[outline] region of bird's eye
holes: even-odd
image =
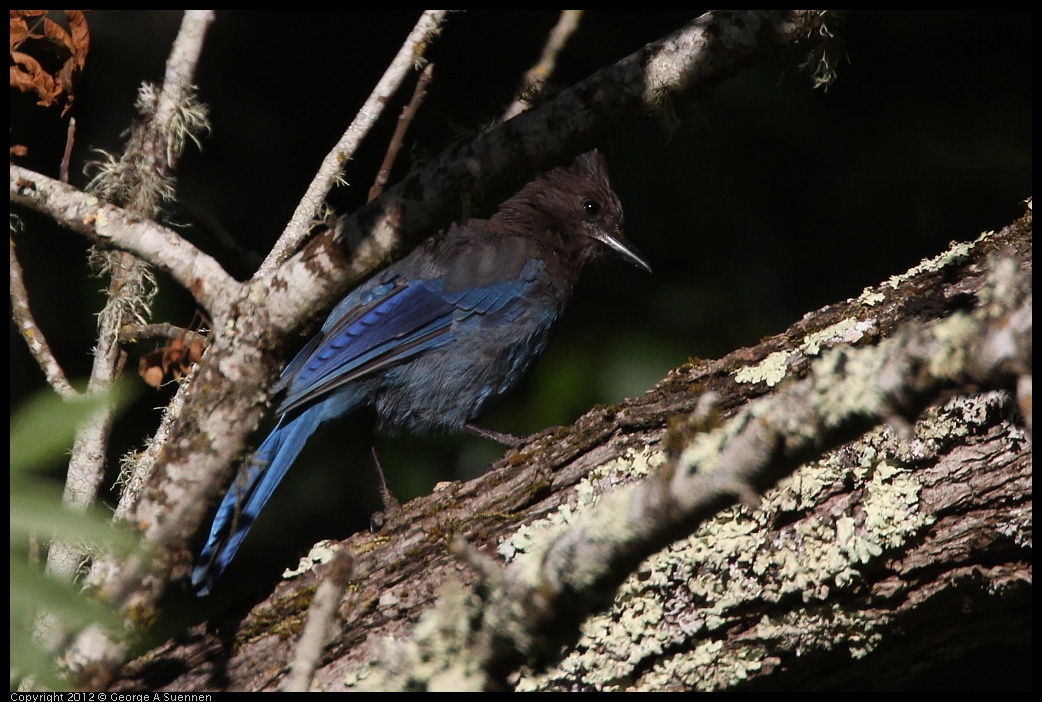
[[[582,206],[584,211],[587,216],[592,218],[598,215],[601,211],[601,205],[596,201],[587,199]]]

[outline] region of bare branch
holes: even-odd
[[[62,397],[67,400],[77,399],[78,395],[69,382],[63,370],[55,357],[42,331],[37,325],[29,307],[28,294],[25,288],[21,269],[16,253],[13,237],[10,242],[10,292],[13,318],[31,353],[43,371],[49,385]]]
[[[406,76],[420,61],[431,41],[437,36],[446,14],[445,10],[428,10],[423,14],[358,114],[331,152],[325,158],[281,236],[257,272],[256,277],[267,276],[281,263],[297,250],[308,234],[310,224],[321,209],[327,195],[338,181],[346,164],[362,140],[382,113],[384,107]]]
[[[428,64],[419,77],[409,102],[403,109],[390,142],[387,152],[378,172],[377,177],[368,194],[367,201],[370,201],[382,193],[388,179],[395,160],[403,143],[405,133],[415,117],[426,94],[427,87],[433,76],[433,64]]]
[[[213,315],[236,296],[241,286],[213,259],[196,248],[175,232],[149,220],[144,220],[119,207],[107,203],[60,182],[16,165],[10,165],[10,201],[50,216],[60,225],[84,236],[100,248],[116,248],[133,254],[169,274],[191,294],[198,304]]]
[[[538,62],[526,72],[516,98],[503,114],[502,121],[508,120],[524,111],[531,102],[532,97],[541,91],[556,67],[557,57],[577,28],[583,13],[581,10],[563,10],[548,39]]]
[[[295,647],[294,659],[289,673],[280,685],[278,690],[289,692],[304,692],[309,691],[314,673],[320,660],[323,649],[329,638],[339,605],[350,582],[353,566],[353,560],[347,549],[339,549],[333,554],[330,570],[317,589],[308,611],[307,620],[300,638]]]

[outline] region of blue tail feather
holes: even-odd
[[[323,406],[319,404],[291,417],[286,414],[246,464],[226,494],[215,517],[208,540],[200,555],[192,574],[192,582],[198,596],[206,596],[232,560],[253,523],[311,435],[321,423]]]

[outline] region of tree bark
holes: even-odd
[[[757,505],[734,505],[640,565],[618,590],[610,608],[585,619],[578,640],[544,671],[523,670],[508,679],[515,690],[879,689],[897,685],[919,670],[981,646],[1031,643],[1031,456],[1029,435],[1030,393],[964,383],[938,398],[909,425],[895,419],[806,464],[765,492]],[[691,359],[643,396],[615,406],[594,408],[570,427],[551,428],[524,441],[477,480],[449,484],[393,513],[378,533],[359,533],[338,545],[353,561],[349,586],[337,612],[333,634],[320,659],[312,689],[343,690],[364,686],[372,673],[388,666],[386,641],[410,639],[421,615],[440,597],[481,580],[448,546],[460,537],[490,558],[509,560],[524,552],[535,532],[563,524],[619,486],[639,479],[665,460],[680,417],[689,417],[708,393],[715,393],[718,422],[732,417],[750,402],[786,386],[777,379],[807,376],[819,345],[870,346],[910,326],[916,327],[977,306],[994,255],[1011,256],[1026,276],[1031,272],[1031,206],[1025,216],[1007,228],[947,252],[854,298],[811,312],[783,333],[714,361]],[[281,583],[269,597],[248,611],[229,614],[194,627],[126,665],[111,690],[273,690],[284,677],[317,586],[330,566],[320,565]],[[770,359],[784,359],[778,376]]]

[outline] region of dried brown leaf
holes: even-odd
[[[162,385],[165,372],[161,365],[163,355],[161,350],[156,350],[142,355],[139,364],[139,374],[147,385],[157,389]]]
[[[11,85],[24,92],[35,91],[40,98],[37,104],[45,107],[52,105],[64,94],[65,100],[62,115],[66,114],[73,104],[75,82],[80,71],[84,68],[89,47],[89,30],[84,12],[79,10],[65,10],[64,15],[69,26],[67,30],[58,22],[44,16],[48,10],[12,10],[10,14],[10,38],[12,62]],[[41,50],[55,52],[62,64],[53,75],[49,72],[34,58],[30,57],[30,47],[37,53]]]
[[[54,46],[64,48],[70,55],[73,52],[72,41],[71,37],[64,27],[49,18],[45,18],[43,24],[43,35],[38,37],[47,40]]]
[[[204,350],[204,343],[203,339],[197,337],[192,343],[190,347],[188,359],[189,363],[192,364],[198,363],[201,359],[202,354]]]
[[[36,92],[39,98],[37,104],[44,106],[51,106],[62,92],[62,88],[43,68],[36,59],[29,55],[21,52],[11,52],[11,58],[15,63],[10,69],[10,79],[12,87],[16,87],[23,92]]]
[[[171,341],[164,350],[163,358],[164,360],[163,364],[164,370],[168,370],[172,366],[180,364],[184,354],[184,341],[182,337]]]
[[[89,50],[90,42],[89,29],[84,12],[79,10],[66,10],[65,14],[70,27],[71,37],[71,50],[77,66],[81,70],[85,67],[86,57]]]
[[[13,51],[28,37],[28,26],[23,16],[15,11],[10,11],[10,50]]]
[[[199,312],[193,320],[194,331],[181,329],[179,335],[171,338],[166,344],[150,352],[143,354],[139,363],[139,373],[146,383],[158,389],[168,377],[178,381],[191,372],[192,366],[200,360],[207,343],[205,336],[198,330],[200,325],[208,325],[209,321]],[[186,338],[192,338],[189,343]]]

